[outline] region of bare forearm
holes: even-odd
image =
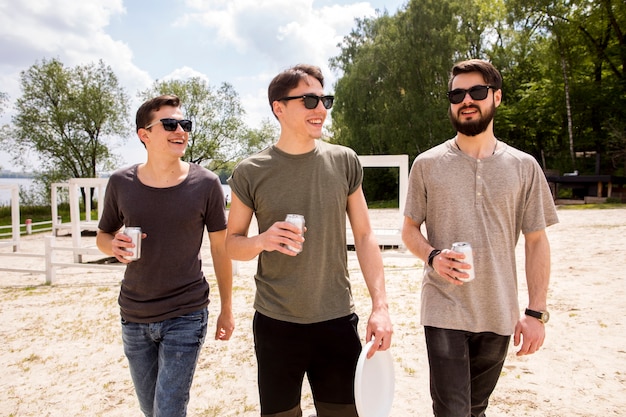
[[[228,236],[226,240],[226,247],[227,253],[230,258],[235,260],[246,261],[250,260],[257,256],[264,249],[260,241],[260,236],[249,237],[242,235],[233,234]]]
[[[226,252],[226,230],[209,233],[213,266],[219,290],[222,308],[232,309],[232,262],[227,253]]]
[[[114,234],[104,232],[98,229],[96,239],[96,244],[99,250],[106,255],[110,256],[114,255],[112,246],[112,242],[114,238]]]
[[[402,231],[402,240],[409,251],[421,259],[426,263],[429,255],[434,248],[431,245],[421,232],[420,225],[407,218],[405,218]]]
[[[228,258],[225,253],[225,252],[216,256],[216,254],[212,253],[213,266],[219,291],[219,293],[222,309],[227,308],[232,310],[232,285],[233,281],[232,274],[232,261]]]
[[[529,308],[539,311],[543,311],[547,309],[547,296],[550,278],[550,247],[547,237],[544,232],[537,232],[537,235],[530,236],[526,236],[525,251],[525,264],[529,301]]]
[[[384,270],[381,253],[374,235],[372,233],[365,236],[358,241],[355,241],[355,247],[358,261],[371,297],[373,310],[380,308],[388,309],[388,306],[385,285]]]

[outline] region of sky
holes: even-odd
[[[131,121],[140,103],[136,93],[151,86],[155,80],[184,79],[194,76],[202,77],[214,88],[225,82],[231,84],[238,93],[246,113],[246,121],[250,127],[257,127],[261,121],[272,117],[266,99],[267,85],[277,73],[295,64],[306,63],[321,66],[326,79],[326,93],[331,93],[338,76],[328,66],[330,58],[339,55],[338,43],[355,27],[355,18],[376,17],[377,11],[393,14],[405,6],[407,0],[185,0],[0,0],[0,91],[9,95],[9,106],[0,117],[0,124],[9,123],[14,112],[12,103],[22,95],[19,83],[20,73],[45,59],[58,59],[67,67],[95,63],[101,59],[110,66],[131,99],[130,110]],[[134,135],[121,147],[114,149],[124,165],[146,161],[145,149]],[[22,168],[14,165],[5,149],[0,149],[0,168],[20,172]]]

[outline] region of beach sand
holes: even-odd
[[[625,320],[626,280],[623,275],[626,264],[626,209],[594,210],[559,210],[560,223],[547,229],[552,249],[552,279],[548,301],[551,315],[544,347],[534,355],[517,357],[515,347],[511,345],[506,363],[488,410],[489,417],[508,416],[527,417],[622,416],[626,407],[626,353]],[[0,416],[140,416],[121,341],[117,298],[122,270],[72,268],[58,269],[55,285],[44,285],[43,273],[3,272],[0,276],[0,367],[4,375],[0,380]],[[255,361],[251,328],[255,261],[238,263],[239,274],[234,278],[234,311],[237,327],[232,339],[226,343],[212,340],[219,303],[217,287],[210,267],[205,269],[212,291],[208,335],[197,367],[188,410],[190,416],[259,416]],[[419,314],[422,262],[401,250],[386,250],[384,259],[389,302],[395,332],[391,352],[394,359],[396,388],[391,417],[432,416],[428,382],[428,366]],[[351,252],[349,265],[362,338],[370,307],[370,300],[355,257]],[[396,210],[371,210],[372,222],[376,228],[398,228],[401,218]],[[42,258],[14,258],[2,256],[0,267],[44,268]],[[20,252],[44,254],[44,238],[40,235],[23,237]],[[523,241],[517,247],[521,309],[527,304],[523,257]],[[310,391],[305,381],[302,404],[305,417],[314,413]],[[69,245],[70,237],[58,237],[55,244]],[[84,244],[93,244],[93,238],[83,238]],[[10,248],[0,248],[0,253],[11,253]],[[208,259],[208,247],[203,249],[204,259]]]

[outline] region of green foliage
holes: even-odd
[[[363,188],[364,194],[370,206],[374,205],[378,208],[382,208],[379,202],[383,201],[385,205],[391,204],[394,207],[399,207],[399,170],[395,168],[368,167],[363,170]]]
[[[123,136],[128,130],[128,110],[127,97],[111,69],[102,62],[67,69],[59,60],[43,60],[40,64],[36,64],[21,73],[22,96],[16,100],[16,115],[12,118],[13,129],[3,130],[2,141],[16,162],[25,165],[25,156],[34,154],[40,162],[39,179],[47,182],[65,180],[69,178],[95,177],[98,172],[111,169],[117,162],[110,150],[110,141],[115,137]]]
[[[623,34],[626,29],[626,5],[622,2],[613,0],[603,1],[562,1],[546,0],[542,1],[512,0],[507,3],[509,10],[509,21],[515,22],[516,34],[508,33],[508,40],[495,53],[498,65],[509,71],[503,73],[505,80],[511,80],[516,84],[505,90],[505,105],[501,109],[497,134],[513,139],[509,142],[533,154],[548,167],[562,172],[577,169],[583,173],[619,174],[624,172],[626,141],[624,118],[626,44]]]
[[[0,92],[0,115],[4,113],[8,100],[8,96],[6,93],[2,92]]]
[[[445,96],[448,68],[453,51],[452,40],[456,25],[448,13],[438,13],[446,5],[437,1],[428,1],[430,8],[410,7],[417,2],[410,3],[408,11],[399,13],[395,18],[384,14],[376,19],[358,21],[356,29],[342,42],[340,56],[330,61],[333,68],[343,73],[336,86],[336,104],[333,110],[333,141],[352,147],[360,154],[388,154],[407,153],[416,154],[440,142],[450,130],[445,118],[445,104],[442,100]],[[450,55],[443,65],[439,60],[441,56],[434,52],[441,48],[447,49]],[[432,25],[423,24],[429,20],[434,20]]]
[[[38,163],[34,178],[40,192],[22,193],[25,203],[38,204],[45,200],[49,201],[50,185],[54,182],[62,182],[70,178],[96,178],[99,172],[111,170],[119,163],[111,151],[117,139],[128,132],[128,99],[112,70],[102,62],[68,68],[56,59],[49,60],[45,59],[22,72],[20,77],[22,96],[16,100],[16,114],[12,119],[12,126],[4,126],[0,134],[0,141],[15,163],[28,169],[29,157],[35,157]]]
[[[52,221],[51,214],[51,209],[50,205],[31,205],[25,204],[20,206],[20,224],[25,224],[26,219],[31,219],[34,223]],[[12,214],[10,205],[0,206],[0,226],[4,226],[11,225],[11,216]],[[62,217],[63,222],[70,222],[70,209],[69,204],[65,203],[66,204],[60,204],[57,209],[58,215]],[[81,219],[85,220],[85,213],[84,206],[80,205],[80,211]],[[95,220],[98,216],[97,210],[92,210],[91,218]]]
[[[605,174],[624,175],[626,168],[626,39],[626,3],[620,0],[470,0],[411,0],[395,15],[381,14],[375,18],[356,21],[356,26],[340,45],[340,54],[331,60],[331,67],[341,75],[335,87],[336,104],[333,110],[332,141],[352,147],[360,154],[409,154],[411,160],[418,154],[454,135],[447,117],[446,94],[449,70],[455,61],[470,58],[488,59],[499,68],[504,78],[503,101],[496,117],[495,132],[500,139],[535,156],[544,168],[567,172],[577,169],[583,174]],[[365,188],[378,189],[377,185],[364,184]]]
[[[33,223],[51,221],[51,211],[50,206],[40,206],[20,205],[20,224],[25,224],[27,219],[31,219]],[[11,211],[11,206],[0,206],[0,226],[8,226],[12,224]],[[69,220],[69,207],[67,210],[66,216]]]

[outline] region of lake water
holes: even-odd
[[[20,190],[30,190],[33,186],[33,180],[29,178],[0,178],[0,186],[7,185],[17,184],[20,188]],[[7,206],[11,204],[11,188],[0,188],[0,206]]]
[[[31,190],[34,184],[32,179],[28,178],[0,178],[0,186],[5,185],[13,184],[17,184],[20,188],[20,190]],[[0,206],[6,206],[10,205],[11,201],[11,190],[8,188],[0,188]],[[230,202],[231,195],[231,191],[230,186],[226,184],[222,184],[222,188],[228,202]]]

